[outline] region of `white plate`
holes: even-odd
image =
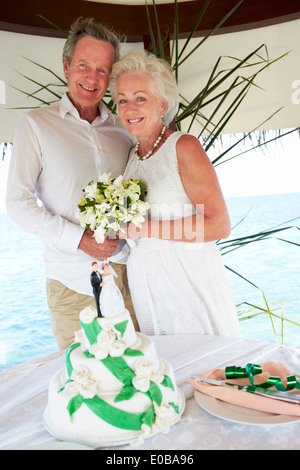
[[[100,441],[94,440],[90,440],[78,439],[74,437],[69,434],[64,435],[53,428],[51,424],[51,420],[48,414],[48,407],[46,407],[43,417],[43,422],[44,426],[49,433],[57,439],[61,441],[68,441],[69,444],[76,443],[91,447],[95,449],[101,447],[122,446],[120,445],[132,444],[136,443],[138,435],[135,432],[130,438],[126,438],[115,440],[109,440],[101,439]],[[179,407],[179,415],[181,416],[185,408],[185,398],[183,392],[178,388],[180,402]],[[159,433],[153,433],[146,437],[148,439]]]
[[[281,415],[261,412],[259,411],[253,410],[224,402],[195,390],[194,395],[195,399],[199,406],[209,413],[215,416],[229,421],[246,424],[255,425],[278,425],[292,423],[300,420],[300,418],[295,416]]]

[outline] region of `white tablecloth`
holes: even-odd
[[[169,361],[174,369],[177,382],[186,397],[186,405],[181,422],[172,427],[168,434],[160,434],[135,447],[128,445],[108,448],[112,450],[129,450],[133,452],[140,450],[191,450],[204,449],[208,450],[265,449],[300,449],[300,419],[292,423],[277,425],[253,425],[237,423],[214,416],[201,408],[195,400],[192,387],[187,382],[188,376],[216,367],[224,367],[229,365],[244,366],[249,362],[259,364],[269,361],[281,361],[287,364],[293,373],[300,374],[300,350],[265,342],[219,336],[182,335],[178,336],[153,336],[159,355]],[[43,425],[43,413],[47,403],[47,394],[50,378],[56,371],[65,366],[64,352],[51,354],[3,371],[0,376],[0,449],[5,450],[40,449],[47,448],[68,448],[68,444],[59,442],[46,431]]]

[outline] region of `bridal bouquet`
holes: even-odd
[[[123,228],[129,221],[140,228],[145,219],[145,215],[150,207],[149,203],[144,201],[146,194],[145,185],[139,180],[133,180],[130,178],[125,181],[122,175],[116,178],[110,178],[110,174],[105,173],[99,176],[98,180],[90,182],[83,191],[84,196],[77,206],[76,216],[79,220],[82,227],[92,230],[95,238],[98,243],[103,243],[106,235],[120,230],[124,232]]]

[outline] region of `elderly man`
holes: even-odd
[[[66,349],[73,341],[74,333],[79,327],[79,314],[82,309],[94,303],[90,282],[90,268],[92,260],[103,260],[109,258],[118,276],[118,285],[124,297],[126,306],[133,316],[134,323],[137,327],[128,290],[126,273],[127,245],[115,239],[106,239],[103,244],[97,244],[90,231],[81,228],[75,216],[76,207],[82,196],[82,190],[91,180],[95,180],[100,173],[110,173],[113,178],[122,174],[126,166],[129,150],[134,143],[119,121],[101,101],[106,92],[111,68],[119,56],[120,39],[114,32],[90,19],[78,19],[72,26],[63,51],[63,67],[69,90],[58,103],[28,112],[20,119],[16,131],[7,188],[7,213],[23,229],[35,234],[44,242],[45,248],[44,254],[47,283],[47,295],[53,331],[59,348]]]

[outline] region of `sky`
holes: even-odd
[[[300,137],[297,131],[293,133],[263,147],[263,149],[253,150],[215,167],[223,193],[225,197],[236,197],[253,195],[287,193],[300,192]],[[6,213],[5,202],[5,196],[7,176],[10,158],[10,152],[7,152],[4,162],[0,160],[0,213]],[[223,141],[223,148],[230,144],[232,137],[228,136],[224,136]],[[215,158],[219,153],[218,148],[208,153],[211,159]]]
[[[300,134],[296,131],[289,135],[267,144],[258,149],[254,149],[220,165],[215,167],[223,193],[225,197],[234,197],[254,195],[286,193],[300,192]],[[230,145],[230,136],[224,139],[224,146]],[[272,133],[266,137],[272,139]],[[215,151],[215,157],[219,153]],[[234,155],[239,153],[238,149]]]

